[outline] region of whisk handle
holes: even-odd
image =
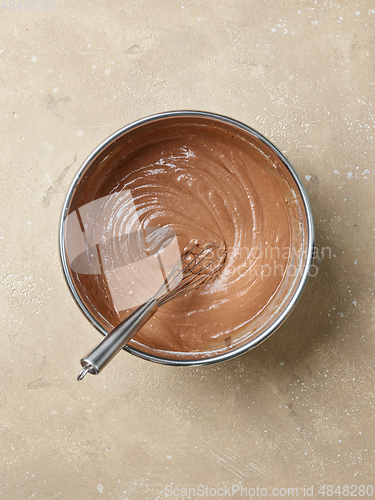
[[[154,314],[158,308],[158,302],[154,299],[150,299],[135,310],[124,320],[103,338],[99,343],[86,357],[81,359],[82,370],[78,376],[79,381],[88,373],[97,375],[131,339]]]

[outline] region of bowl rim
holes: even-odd
[[[278,329],[291,313],[300,298],[308,280],[314,254],[315,236],[313,215],[309,199],[303,183],[287,158],[273,143],[256,130],[242,122],[224,115],[205,111],[187,110],[177,110],[164,112],[150,115],[132,122],[113,133],[98,146],[86,159],[76,174],[72,181],[64,201],[59,228],[59,246],[62,269],[69,289],[80,309],[93,326],[105,336],[108,332],[91,314],[77,292],[70,274],[66,256],[65,241],[65,222],[75,189],[87,170],[98,156],[111,144],[132,130],[152,122],[170,118],[199,117],[231,125],[248,133],[259,140],[273,152],[289,171],[300,193],[306,213],[307,231],[307,240],[306,261],[304,269],[296,289],[289,301],[276,319],[262,334],[231,351],[218,354],[208,358],[176,359],[166,358],[143,352],[128,345],[123,349],[138,357],[161,364],[180,366],[203,365],[218,363],[234,358],[245,353],[259,345]]]

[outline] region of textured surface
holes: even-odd
[[[201,485],[217,489],[240,484],[246,488],[265,487],[270,497],[274,488],[298,487],[303,498],[303,487],[314,486],[315,499],[320,485],[369,485],[373,479],[374,443],[374,307],[375,171],[374,167],[375,13],[373,2],[253,1],[94,1],[89,4],[56,0],[54,10],[29,12],[24,9],[0,9],[1,153],[0,176],[3,193],[0,209],[0,314],[1,320],[0,497],[6,499],[162,499],[174,488],[193,488]],[[76,307],[62,276],[58,252],[58,225],[62,204],[70,182],[84,159],[109,134],[129,122],[155,112],[181,108],[207,110],[232,116],[261,131],[288,156],[307,187],[315,216],[317,249],[316,271],[294,313],[271,339],[239,359],[206,368],[174,368],[151,364],[123,353],[99,376],[76,382],[79,360],[100,337]],[[187,498],[184,491],[175,490],[171,498]]]

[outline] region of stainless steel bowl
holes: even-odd
[[[272,324],[258,336],[250,338],[248,342],[229,352],[225,352],[217,355],[213,353],[212,357],[205,357],[197,359],[172,359],[156,356],[139,350],[127,345],[125,349],[135,355],[153,362],[171,365],[198,365],[215,363],[228,360],[244,353],[258,345],[273,333],[286,319],[298,301],[302,293],[308,279],[313,257],[314,243],[314,226],[312,212],[307,194],[302,183],[292,166],[284,155],[269,141],[257,131],[238,121],[224,116],[206,112],[194,111],[173,111],[154,115],[144,118],[132,123],[117,131],[96,148],[83,164],[72,182],[64,203],[60,225],[60,235],[59,242],[62,267],[69,288],[76,302],[89,321],[105,336],[108,332],[90,312],[78,293],[71,275],[68,263],[65,236],[65,224],[75,194],[82,179],[90,175],[90,169],[94,169],[117,148],[122,138],[135,131],[152,125],[159,121],[195,119],[228,126],[261,142],[265,148],[285,166],[293,179],[302,199],[306,218],[306,235],[305,254],[302,264],[303,268],[299,276],[299,282],[295,284],[293,293],[285,307]]]

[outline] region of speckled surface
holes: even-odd
[[[17,10],[9,0],[0,11],[1,150],[0,263],[1,372],[0,383],[0,497],[9,500],[40,499],[142,499],[188,498],[183,488],[204,487],[205,496],[229,492],[237,499],[236,484],[248,489],[265,488],[272,499],[281,488],[297,487],[300,499],[304,488],[313,487],[313,498],[324,498],[317,493],[321,485],[374,485],[374,308],[375,170],[374,166],[375,10],[373,2],[253,1],[94,1],[89,4],[56,0],[54,11],[26,11],[27,1]],[[317,250],[316,276],[311,278],[299,304],[287,322],[264,344],[234,361],[203,368],[160,367],[122,352],[101,375],[76,382],[80,358],[101,337],[76,307],[63,278],[58,253],[58,225],[64,196],[77,170],[89,153],[112,132],[136,119],[170,109],[199,109],[229,115],[261,131],[287,155],[307,187],[315,217]]]

